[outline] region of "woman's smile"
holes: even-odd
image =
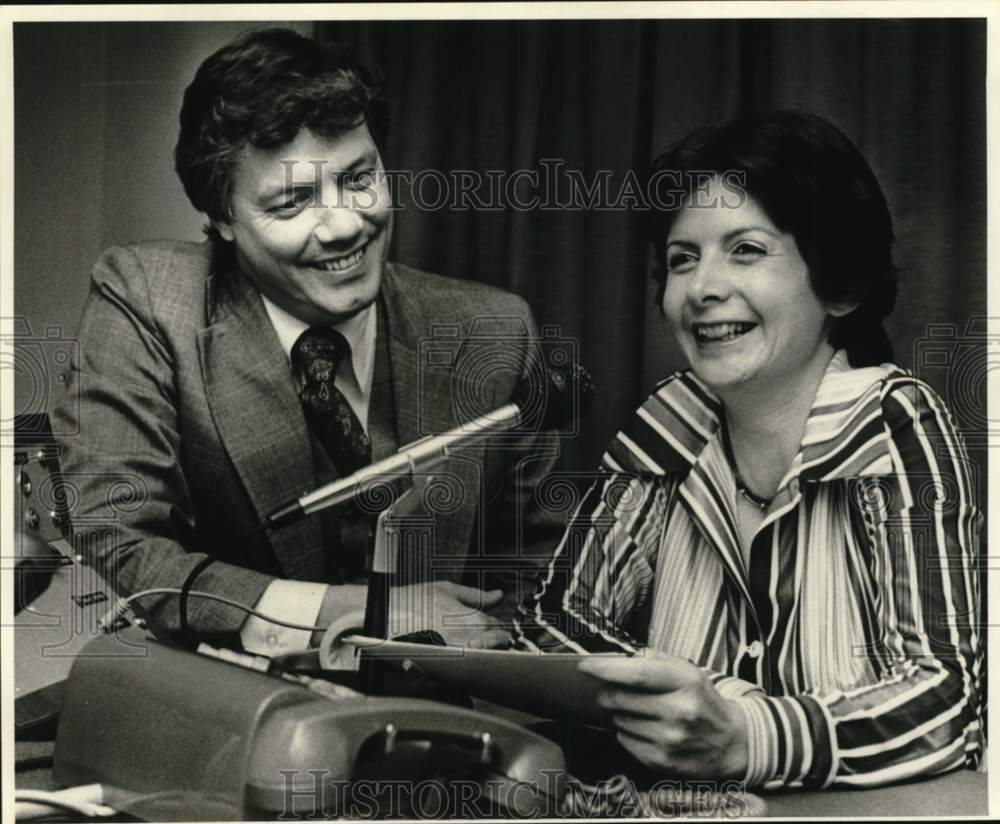
[[[717,346],[738,340],[756,327],[757,323],[736,321],[737,322],[697,322],[692,324],[692,330],[699,346],[703,348]]]
[[[778,228],[754,198],[748,196],[738,208],[697,208],[690,205],[681,211],[671,229],[666,244],[667,277],[663,302],[664,312],[695,374],[724,398],[728,392],[749,387],[777,392],[794,389],[805,375],[819,373],[834,353],[827,339],[833,312],[813,291],[807,266],[798,250],[794,237]]]

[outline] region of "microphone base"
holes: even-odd
[[[369,637],[388,638],[388,633],[391,575],[387,573],[369,571],[369,576],[364,625],[364,634]],[[383,664],[375,659],[368,650],[362,650],[360,654],[359,672],[362,692],[371,695],[383,695],[385,671]]]

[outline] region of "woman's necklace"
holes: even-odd
[[[723,432],[723,438],[725,453],[734,477],[736,491],[749,503],[762,512],[766,511],[773,501],[773,497],[766,498],[755,493],[744,481],[739,471],[732,446],[727,427],[724,423]]]
[[[734,510],[737,532],[739,536],[741,553],[745,565],[749,569],[752,544],[758,528],[771,504],[772,500],[758,495],[751,490],[743,480],[738,470],[727,431],[724,435],[724,440],[726,456],[733,474],[736,492],[738,496],[734,503]],[[751,512],[741,513],[744,501],[751,508]]]
[[[735,464],[732,467],[734,475],[736,490],[745,500],[755,507],[763,512],[771,505],[773,498],[765,498],[758,495],[751,490],[743,480]]]
[[[738,495],[734,503],[734,510],[737,534],[739,538],[739,547],[745,564],[748,570],[750,565],[751,551],[758,529],[766,516],[765,510],[758,507],[743,495]]]

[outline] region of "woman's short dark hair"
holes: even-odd
[[[378,147],[382,150],[388,127],[388,108],[377,83],[349,49],[340,45],[317,42],[288,29],[274,28],[246,32],[204,60],[185,92],[180,117],[180,134],[175,150],[175,168],[194,207],[214,219],[224,219],[228,216],[232,165],[244,147],[271,148],[292,141],[303,127],[323,137],[334,137],[366,122]]]
[[[809,271],[811,286],[821,301],[856,302],[859,306],[848,315],[834,320],[829,336],[832,346],[845,349],[852,365],[858,367],[892,360],[892,349],[881,320],[894,309],[898,280],[891,253],[894,236],[886,199],[873,171],[852,142],[836,127],[817,115],[796,111],[772,111],[744,115],[719,128],[699,129],[671,146],[654,161],[649,182],[654,204],[649,227],[659,285],[658,302],[662,302],[666,281],[665,247],[670,228],[698,184],[717,175],[730,182],[740,180],[739,189],[754,199],[781,231],[792,234]]]

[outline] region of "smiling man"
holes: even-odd
[[[253,148],[243,153],[231,176],[230,213],[215,220],[215,227],[224,240],[234,245],[239,266],[267,299],[308,325],[327,325],[366,316],[378,293],[387,255],[391,204],[379,154],[366,123],[361,123],[331,138],[303,127],[290,142],[271,148]]]
[[[263,516],[303,492],[380,459],[422,436],[452,428],[469,416],[468,405],[455,398],[487,398],[492,408],[506,404],[533,363],[534,320],[523,300],[492,288],[431,275],[387,261],[393,211],[381,157],[387,126],[387,110],[367,71],[344,49],[275,29],[248,33],[206,59],[185,94],[175,155],[177,170],[191,203],[209,218],[206,243],[157,242],[110,249],[97,264],[80,331],[80,360],[72,369],[70,394],[80,398],[55,410],[59,431],[80,431],[63,442],[65,476],[75,487],[74,524],[88,558],[126,595],[151,588],[178,588],[196,573],[195,588],[305,627],[356,620],[367,594],[363,561],[372,539],[373,517],[359,508],[329,512],[278,531],[255,532]],[[534,487],[555,460],[557,445],[551,432],[473,446],[434,472],[449,494],[418,494],[415,514],[427,539],[402,559],[393,615],[420,613],[410,629],[435,628],[451,642],[490,645],[506,638],[502,623],[558,528],[537,508]],[[308,645],[311,631],[282,627],[234,607],[195,596],[188,611],[194,633],[271,655]],[[146,596],[141,606],[170,631],[180,624],[176,592]],[[506,356],[500,369],[484,370],[460,353],[482,347],[484,329]],[[447,329],[448,359],[423,357],[437,327]]]

